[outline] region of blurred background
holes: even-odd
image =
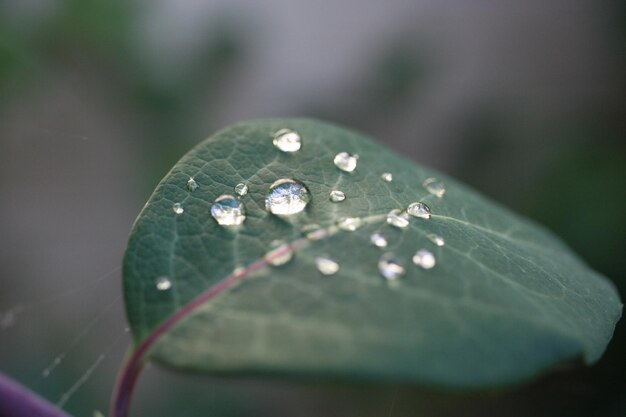
[[[0,369],[76,416],[92,416],[95,409],[106,412],[114,378],[129,342],[120,294],[120,263],[131,224],[158,181],[187,150],[214,131],[239,120],[275,116],[311,116],[348,125],[374,136],[420,163],[447,172],[561,235],[590,265],[612,279],[626,300],[626,1],[575,0],[318,0],[312,3],[289,0],[0,0]],[[132,416],[354,417],[496,416],[626,416],[626,326],[623,319],[605,356],[594,367],[566,366],[534,382],[504,390],[467,394],[425,391],[409,386],[358,386],[192,377],[151,366],[141,378]]]

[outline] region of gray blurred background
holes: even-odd
[[[312,3],[289,0],[0,0],[0,369],[56,403],[84,376],[83,383],[63,406],[76,416],[91,416],[96,409],[105,412],[115,376],[129,342],[121,300],[119,267],[130,225],[159,180],[190,147],[219,128],[243,119],[278,116],[311,116],[345,124],[372,135],[420,163],[446,172],[559,233],[591,266],[613,279],[626,299],[626,1],[571,0],[318,0]],[[626,416],[626,327],[622,322],[604,358],[591,368],[569,365],[527,385],[485,393],[462,394],[426,391],[410,386],[359,386],[190,377],[153,366],[141,378],[131,415],[156,417],[237,416],[368,417],[479,416]],[[42,373],[60,353],[63,359],[46,378]]]

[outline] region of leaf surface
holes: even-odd
[[[184,156],[156,188],[133,227],[124,261],[124,290],[128,317],[137,343],[146,338],[161,322],[208,289],[245,267],[245,278],[184,317],[151,348],[150,358],[174,367],[210,373],[259,374],[351,379],[391,379],[443,386],[476,387],[508,383],[527,378],[561,362],[580,357],[590,363],[601,357],[621,313],[621,301],[609,281],[586,266],[567,246],[545,229],[511,212],[447,176],[419,166],[357,132],[317,121],[301,119],[272,119],[242,123],[218,132]],[[304,212],[280,218],[265,211],[264,199],[271,184],[279,178],[293,178],[307,185],[312,197]],[[247,184],[250,192],[241,198],[248,216],[240,227],[220,227],[209,214],[212,202],[221,194],[234,194],[233,189],[239,183]],[[408,228],[396,228],[386,222],[387,212],[422,200],[433,210],[431,219],[411,218]],[[295,247],[293,260],[277,268],[262,261],[274,240],[290,241]],[[285,127],[300,133],[303,148],[293,153],[282,152],[272,144],[272,134]],[[377,266],[381,255],[393,254],[407,272],[392,283],[382,277]],[[334,155],[343,151],[359,155],[357,169],[349,174],[333,165]],[[429,249],[436,258],[435,268],[424,270],[411,262],[418,249]],[[332,258],[341,266],[337,274],[326,276],[317,271],[315,260],[320,257]],[[431,176],[444,181],[447,191],[441,199],[427,191],[421,183]],[[365,223],[355,231],[344,231],[334,226],[341,217],[360,217]],[[307,239],[301,229],[314,223],[322,227],[317,240]],[[385,236],[389,246],[381,249],[370,242],[370,236],[377,232]],[[343,190],[346,200],[335,204],[328,199],[331,190]],[[171,288],[160,291],[155,284],[163,276],[170,280]],[[434,233],[444,238],[445,246],[436,246],[427,236]],[[199,186],[192,192],[186,186],[191,176]],[[172,206],[180,202],[185,212],[176,215]],[[390,183],[380,177],[385,171],[394,175]]]

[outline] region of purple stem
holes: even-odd
[[[133,351],[120,370],[113,393],[110,406],[109,417],[127,417],[131,398],[134,387],[145,362],[145,356],[159,338],[169,331],[180,321],[208,301],[244,278],[251,273],[265,266],[268,260],[282,256],[287,252],[293,250],[305,244],[307,240],[298,240],[282,249],[274,252],[267,256],[256,261],[244,269],[233,274],[209,288],[171,315],[151,332]]]
[[[14,381],[0,372],[0,417],[70,417],[69,415],[36,394]]]

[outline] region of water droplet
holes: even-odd
[[[232,195],[220,195],[215,201],[211,207],[211,214],[218,224],[224,226],[230,226],[242,224],[246,218],[245,209],[244,204]]]
[[[394,209],[388,213],[387,218],[387,223],[395,227],[400,228],[406,228],[409,224],[409,218],[408,213],[399,209]]]
[[[234,192],[239,196],[245,196],[248,192],[248,187],[247,185],[243,183],[238,183],[234,188]]]
[[[345,217],[338,219],[336,225],[341,229],[347,231],[354,231],[358,229],[363,223],[362,219],[358,217]]]
[[[441,247],[445,245],[445,240],[440,236],[436,234],[432,233],[427,235],[427,238],[436,245]]]
[[[332,190],[330,193],[329,197],[330,201],[335,203],[344,201],[346,197],[344,192],[343,192],[339,190]]]
[[[264,258],[268,264],[274,266],[278,266],[283,265],[289,262],[293,257],[293,248],[289,244],[284,241],[280,240],[275,240],[270,243],[270,251],[266,253]]]
[[[434,177],[430,177],[424,180],[422,184],[428,192],[434,195],[439,198],[442,198],[446,191],[445,185],[442,181]]]
[[[187,189],[191,192],[195,191],[198,187],[198,185],[194,178],[192,177],[190,177],[186,185]]]
[[[176,203],[173,205],[173,209],[174,213],[181,215],[184,211],[184,209],[181,203]]]
[[[392,182],[393,180],[393,176],[391,173],[387,172],[386,172],[381,175],[382,180],[386,182]]]
[[[310,200],[310,193],[305,185],[293,179],[279,179],[272,184],[268,194],[265,198],[265,205],[267,210],[276,215],[291,215],[303,211]]]
[[[424,269],[430,269],[434,267],[436,263],[435,257],[433,253],[425,249],[421,249],[416,252],[412,259],[413,263],[419,266]]]
[[[355,170],[357,165],[358,155],[353,155],[346,152],[341,152],[336,155],[334,159],[334,163],[337,167],[343,171],[347,172],[351,172]]]
[[[430,219],[431,215],[431,211],[429,207],[425,203],[419,202],[415,202],[410,204],[407,208],[407,212],[412,216],[426,219]]]
[[[301,149],[301,139],[300,135],[296,132],[289,129],[282,129],[273,134],[273,144],[279,149],[284,152],[295,152]]]
[[[387,240],[382,234],[378,233],[375,233],[371,235],[370,239],[371,243],[380,248],[385,248],[388,244]]]
[[[302,234],[309,240],[318,240],[326,236],[326,231],[317,224],[309,224],[302,227],[301,230]]]
[[[394,255],[390,253],[386,253],[381,256],[378,262],[378,267],[379,271],[384,278],[388,280],[395,280],[405,274],[405,269],[402,265],[399,260],[396,259]]]
[[[330,257],[316,257],[315,262],[317,269],[324,275],[332,275],[338,272],[340,268],[339,264],[335,261],[329,258]]]
[[[155,284],[156,288],[160,291],[165,291],[170,289],[172,285],[171,281],[168,277],[162,276],[164,277],[160,277],[155,280]]]

